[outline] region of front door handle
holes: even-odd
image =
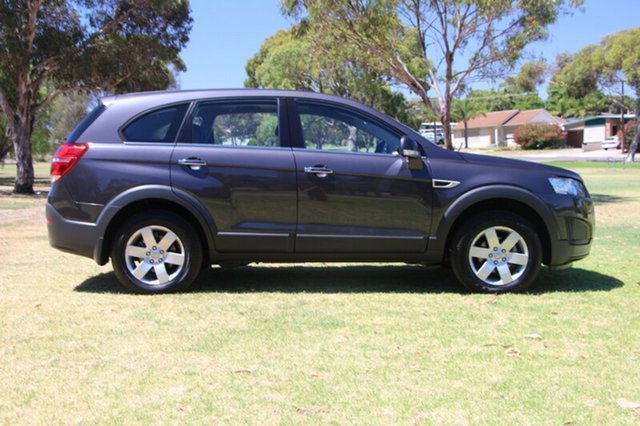
[[[323,178],[327,176],[328,175],[333,173],[333,170],[325,167],[319,166],[312,166],[310,167],[304,167],[304,169],[305,173],[314,174],[319,178]]]
[[[193,170],[200,170],[200,168],[205,166],[207,165],[206,161],[202,160],[198,158],[191,157],[189,158],[183,158],[178,160],[178,164],[182,166],[187,166],[191,168]]]

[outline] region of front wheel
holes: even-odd
[[[192,226],[181,217],[172,213],[163,211],[151,211],[135,215],[121,226],[116,233],[111,253],[111,260],[116,276],[123,286],[136,293],[159,293],[186,290],[199,273],[202,261],[202,250],[200,241]]]
[[[540,240],[534,227],[525,219],[509,212],[491,211],[474,216],[456,233],[452,240],[450,260],[454,272],[459,281],[471,290],[492,293],[522,290],[530,285],[539,273],[542,257],[542,248]]]

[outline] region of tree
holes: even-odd
[[[468,121],[486,112],[481,106],[468,97],[463,99],[454,101],[452,107],[452,116],[454,120],[463,122],[464,130],[464,147],[468,149]]]
[[[574,55],[569,57],[565,55],[561,58],[562,66],[555,74],[549,86],[549,97],[552,102],[565,97],[565,102],[573,102],[573,106],[584,109],[577,111],[579,115],[602,112],[606,106],[616,106],[622,113],[626,109],[635,110],[636,117],[640,116],[640,51],[638,47],[640,43],[640,28],[635,28],[604,37],[600,44],[587,46]],[[625,86],[631,89],[632,97],[623,97],[620,89]],[[637,147],[640,136],[640,127],[636,127],[633,143]],[[630,149],[629,161],[635,161],[635,149]]]
[[[330,34],[344,46],[353,46],[360,58],[369,62],[380,71],[388,74],[415,94],[438,116],[445,130],[447,148],[452,149],[450,130],[452,100],[474,81],[494,79],[504,74],[520,57],[522,51],[530,43],[545,37],[547,25],[555,21],[559,13],[580,1],[574,0],[486,0],[478,1],[456,0],[283,0],[284,10],[304,21],[324,34]],[[434,92],[436,101],[431,100],[430,92]]]
[[[331,36],[316,33],[313,29],[301,23],[287,31],[282,30],[265,40],[258,53],[248,60],[246,67],[247,76],[245,87],[275,88],[312,91],[337,95],[351,98],[372,106],[405,123],[408,118],[407,104],[403,94],[392,91],[387,79],[383,74],[372,69],[368,64],[357,61],[357,54],[350,49],[338,44]]]
[[[608,102],[606,97],[601,91],[598,83],[601,65],[599,61],[594,63],[594,56],[595,46],[587,46],[575,55],[561,54],[556,60],[557,65],[548,87],[548,93],[547,106],[551,113],[565,117],[583,117],[600,113],[608,108]]]
[[[191,23],[188,0],[59,0],[55,1],[35,0],[0,0],[0,108],[6,117],[17,162],[17,174],[14,189],[15,193],[33,193],[33,172],[31,138],[37,114],[61,93],[96,89],[117,92],[166,88],[174,83],[173,71],[185,69],[178,55],[187,41]]]
[[[548,70],[547,63],[543,60],[535,60],[523,64],[519,72],[516,76],[507,78],[505,84],[506,90],[511,93],[520,93],[535,92],[540,85],[544,83]]]
[[[640,96],[640,51],[638,47],[640,44],[640,28],[635,28],[605,37],[601,44],[602,68],[603,79],[601,81],[605,88],[618,87],[621,81],[625,81],[634,93],[635,101],[635,105],[621,105],[622,108],[627,107],[635,110],[636,122],[635,136],[629,150],[628,161],[634,161],[637,148],[640,141]]]

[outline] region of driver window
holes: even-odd
[[[350,111],[326,105],[298,102],[297,106],[301,124],[305,147],[307,149],[347,152],[390,154],[396,155],[400,144],[400,137],[371,121]]]

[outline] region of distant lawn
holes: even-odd
[[[555,161],[553,162],[546,162],[546,164],[572,169],[616,169],[620,170],[631,169],[640,169],[640,162],[637,161],[632,163],[611,161],[612,162],[594,161],[583,161],[579,162],[573,161]]]
[[[34,188],[37,191],[48,191],[48,187],[50,186],[50,179],[49,175],[50,169],[50,162],[34,162],[34,170],[36,177]],[[7,163],[3,165],[0,162],[0,187],[9,187],[13,188],[16,176],[16,165]]]
[[[640,263],[638,259],[640,228],[640,169],[561,164],[581,172],[596,202],[598,227],[592,255],[565,272],[543,272],[529,293],[497,296],[469,294],[456,283],[450,270],[393,264],[353,265],[257,265],[236,269],[214,268],[201,276],[191,293],[141,297],[122,292],[109,266],[97,267],[92,261],[49,249],[47,242],[42,199],[0,197],[0,424],[128,424],[132,423],[267,424],[639,424],[640,410],[619,407],[618,398],[640,403]]]

